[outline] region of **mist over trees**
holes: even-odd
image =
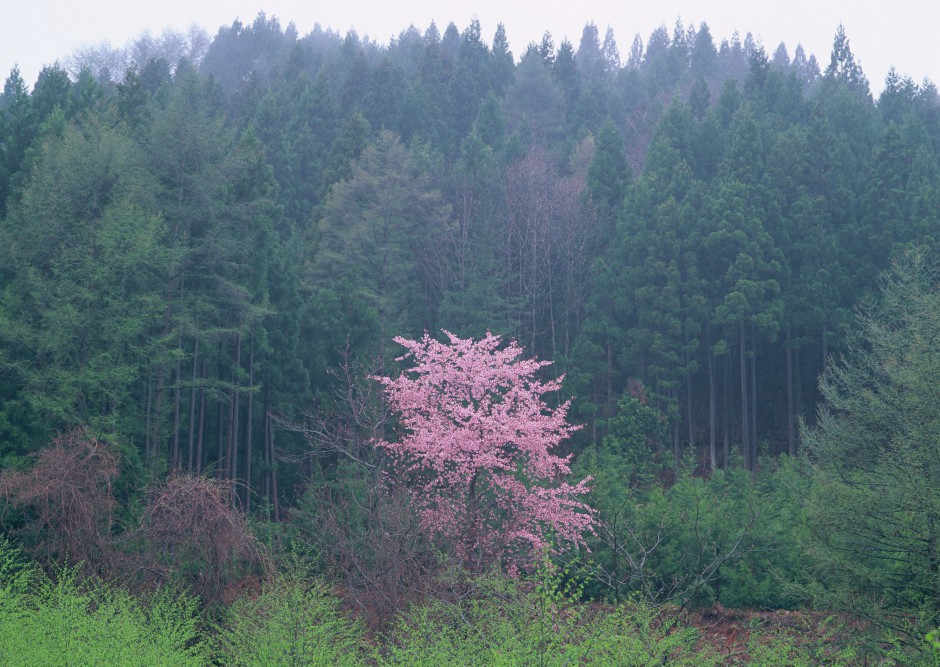
[[[43,564],[84,559],[93,573],[134,571],[141,587],[176,580],[220,604],[230,583],[268,566],[296,544],[313,545],[310,568],[345,585],[348,606],[374,627],[390,628],[398,613],[425,594],[449,601],[436,577],[448,564],[508,567],[513,559],[499,526],[514,518],[530,541],[562,558],[549,533],[575,547],[562,559],[591,562],[592,573],[579,596],[620,602],[637,595],[654,605],[848,609],[912,645],[940,620],[934,443],[938,410],[927,400],[936,336],[936,258],[940,217],[940,101],[936,85],[889,71],[877,100],[839,25],[831,53],[818,59],[798,45],[763,46],[750,35],[713,36],[707,25],[676,24],[625,40],[589,22],[576,44],[549,35],[513,54],[501,24],[490,39],[479,25],[408,27],[386,45],[316,26],[307,34],[262,13],[251,23],[141,37],[125,47],[89,46],[42,70],[31,89],[14,68],[0,93],[0,499],[2,528]],[[563,418],[529,451],[508,435],[469,463],[455,446],[445,464],[415,465],[414,410],[393,389],[405,383],[421,347],[501,340],[516,364],[558,391],[539,400],[528,420]],[[80,479],[98,479],[78,518],[50,513],[34,479],[55,456]],[[536,455],[552,458],[551,484],[578,491],[557,525],[517,513],[541,492],[530,467]],[[215,523],[187,526],[188,506],[202,507]],[[162,549],[166,559],[134,560],[128,554]],[[484,523],[493,544],[467,537]],[[454,469],[473,472],[443,485],[443,476]],[[882,499],[884,514],[855,512]],[[439,395],[456,390],[443,369]],[[252,537],[242,511],[264,529]],[[885,521],[904,529],[886,536],[879,528]],[[107,469],[84,469],[105,454]],[[878,549],[896,566],[877,563]]]

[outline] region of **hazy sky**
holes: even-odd
[[[279,18],[283,27],[293,20],[301,36],[310,31],[316,22],[344,33],[351,28],[383,44],[411,23],[423,31],[433,18],[442,32],[451,20],[462,30],[475,15],[489,44],[499,21],[504,22],[513,52],[518,57],[529,41],[539,41],[543,32],[549,29],[558,45],[565,36],[577,46],[584,24],[594,20],[602,35],[609,24],[613,29],[623,57],[638,31],[644,40],[662,23],[671,29],[678,17],[686,24],[707,21],[716,43],[738,29],[742,37],[750,30],[770,54],[784,40],[791,56],[798,41],[826,67],[836,26],[843,22],[854,53],[877,92],[890,65],[919,82],[924,76],[940,81],[940,3],[936,0],[895,0],[891,2],[864,0],[714,0],[707,2],[688,0],[611,0],[533,1],[481,0],[453,2],[442,0],[137,0],[6,0],[0,27],[0,72],[4,78],[16,62],[30,87],[42,65],[65,57],[80,45],[96,45],[106,40],[119,47],[149,28],[156,35],[168,27],[182,31],[195,22],[214,35],[220,25],[229,25],[236,18],[249,23],[260,10]]]

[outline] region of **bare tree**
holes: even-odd
[[[381,629],[399,612],[432,588],[439,563],[424,535],[406,489],[389,486],[384,456],[373,444],[386,430],[388,417],[380,386],[368,379],[379,371],[381,363],[376,360],[364,368],[350,359],[347,350],[343,366],[336,373],[336,400],[340,409],[308,413],[303,427],[292,427],[303,431],[310,447],[303,458],[313,472],[310,488],[291,512],[295,525],[320,554],[324,565],[344,586],[347,601],[371,628]]]
[[[111,535],[115,502],[112,485],[119,473],[119,457],[112,447],[93,436],[87,428],[78,428],[56,438],[51,445],[35,455],[36,463],[28,472],[7,470],[0,475],[0,497],[5,497],[12,506],[23,511],[29,519],[20,531],[29,550],[40,562],[48,564],[80,564],[89,571],[98,571],[111,561],[113,554]]]
[[[246,515],[232,505],[232,482],[212,479],[186,474],[175,474],[152,491],[139,528],[129,539],[141,539],[145,546],[131,573],[157,584],[165,580],[180,577],[209,602],[222,600],[228,587],[247,577],[265,575],[270,571],[267,555],[249,528]]]

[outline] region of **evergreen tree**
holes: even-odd
[[[818,603],[850,612],[895,632],[917,646],[926,629],[935,627],[940,619],[938,605],[940,598],[940,536],[937,532],[937,480],[933,445],[938,421],[932,400],[936,358],[938,299],[936,273],[923,251],[906,255],[884,278],[880,299],[861,313],[847,358],[833,368],[821,385],[826,402],[817,426],[803,433],[815,467],[814,491],[806,503],[813,531],[812,555],[818,584],[812,588]]]

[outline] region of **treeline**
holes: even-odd
[[[901,246],[933,243],[938,211],[940,116],[936,89],[890,72],[876,101],[840,27],[828,65],[782,44],[770,55],[749,36],[716,42],[705,23],[636,37],[622,59],[613,33],[588,24],[578,45],[545,37],[515,60],[501,25],[488,45],[478,26],[408,29],[385,45],[320,29],[305,35],[262,14],[250,25],[235,22],[210,40],[160,38],[121,55],[95,48],[73,56],[71,74],[56,64],[43,69],[31,92],[14,69],[0,99],[0,452],[12,464],[62,431],[81,424],[121,445],[137,482],[180,468],[235,481],[245,508],[266,507],[273,519],[309,476],[335,470],[336,451],[307,444],[315,413],[349,421],[336,371],[369,357],[376,364],[392,364],[391,336],[450,330],[461,336],[508,335],[567,374],[565,394],[576,397],[571,417],[587,425],[570,446],[576,451],[601,440],[622,396],[638,385],[669,421],[654,457],[681,460],[690,450],[699,469],[757,465],[761,453],[798,452],[797,419],[813,421],[827,359],[842,351],[853,308]]]

